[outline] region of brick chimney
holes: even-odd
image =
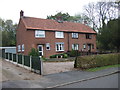
[[[20,18],[24,16],[24,11],[21,10],[20,13]]]

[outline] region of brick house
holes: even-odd
[[[45,19],[29,17],[24,16],[24,12],[22,10],[20,13],[20,18],[18,26],[16,35],[17,43],[17,47],[16,49],[17,53],[21,53],[25,55],[28,55],[29,51],[30,53],[31,48],[35,48],[39,50],[40,56],[43,56],[47,58],[52,55],[57,54],[63,53],[68,51],[75,50],[83,51],[96,52],[96,32],[89,27],[84,24],[69,22],[57,20]]]

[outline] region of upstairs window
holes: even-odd
[[[50,43],[46,43],[46,50],[50,50]]]
[[[56,51],[64,51],[64,43],[62,42],[58,43],[56,43]]]
[[[72,38],[78,38],[78,33],[72,33]]]
[[[55,37],[58,38],[64,38],[64,32],[60,32],[56,31],[55,33]]]
[[[24,51],[24,44],[22,44],[22,51]]]
[[[35,37],[40,38],[45,38],[45,31],[37,30],[35,30]]]
[[[18,52],[22,51],[21,50],[21,46],[19,44],[18,46]]]
[[[79,50],[79,44],[72,44],[72,49],[75,50]]]
[[[86,34],[86,39],[92,39],[92,35],[90,34]]]

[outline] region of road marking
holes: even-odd
[[[56,85],[55,86],[45,87],[47,88],[43,90],[46,90],[50,88],[55,88],[68,85],[76,83],[85,81],[94,79],[107,76],[118,73],[120,73],[120,71],[118,70],[107,74],[106,74],[94,77],[86,78],[88,79],[83,79],[75,81],[65,83]]]

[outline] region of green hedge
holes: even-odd
[[[62,58],[68,58],[68,55],[64,53],[60,54],[56,54],[49,57],[52,58],[58,58],[56,57],[61,58],[62,55]]]
[[[108,54],[96,55],[86,56],[82,56],[78,57],[75,61],[75,67],[83,69],[93,68],[98,67],[110,65],[120,64],[120,53],[116,53],[118,54]]]

